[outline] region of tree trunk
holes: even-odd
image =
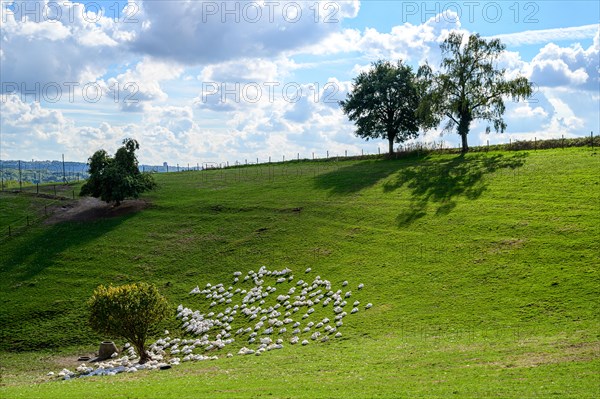
[[[395,136],[388,135],[389,149],[389,155],[392,156],[394,152],[393,145],[394,140]]]
[[[140,356],[139,364],[144,364],[149,361],[152,360],[146,351],[142,351],[143,356]]]
[[[461,138],[462,144],[461,153],[465,154],[466,153],[469,151],[467,139],[467,134],[465,133],[461,133]]]
[[[143,343],[134,343],[134,346],[140,358],[139,363],[139,364],[143,364],[152,359],[150,357],[149,355],[145,349]]]
[[[471,119],[470,115],[462,115],[459,120],[459,124],[457,129],[458,133],[461,137],[461,141],[462,145],[461,152],[463,154],[467,153],[469,150],[467,139],[467,137],[469,130]]]

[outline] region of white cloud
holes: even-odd
[[[45,108],[38,103],[26,103],[17,94],[4,95],[2,104],[3,116],[0,127],[2,134],[2,155],[5,159],[8,153],[17,154],[26,159],[56,159],[60,153],[67,154],[69,159],[84,161],[95,151],[101,148],[113,153],[125,137],[131,137],[139,140],[142,145],[140,160],[144,162],[158,162],[165,159],[180,160],[197,158],[198,153],[189,149],[198,150],[198,146],[188,146],[197,137],[203,137],[206,142],[213,141],[211,135],[203,135],[203,131],[193,120],[193,110],[189,107],[180,107],[168,106],[162,107],[150,106],[142,119],[135,123],[120,124],[103,122],[95,126],[79,126],[75,120],[65,117],[62,112]]]
[[[85,160],[90,154],[87,149],[95,144],[100,145],[100,141],[110,136],[87,128],[82,129],[83,135],[73,121],[67,118],[59,111],[46,108],[36,102],[28,103],[23,101],[18,94],[2,95],[2,114],[0,129],[2,133],[2,156],[6,157],[6,152],[23,154],[22,158],[51,159],[57,159],[57,152],[69,154],[74,159]]]
[[[298,50],[299,53],[322,54],[333,54],[353,52],[360,52],[367,58],[371,60],[382,59],[400,59],[420,63],[429,60],[430,64],[438,64],[440,59],[439,52],[439,44],[446,38],[450,31],[460,30],[461,26],[460,19],[454,11],[444,11],[443,13],[432,17],[422,24],[414,25],[408,22],[392,27],[389,33],[384,33],[375,28],[365,28],[362,32],[356,29],[346,29],[342,31],[332,33],[321,41],[310,45]]]
[[[26,129],[31,126],[50,126],[54,127],[63,125],[66,122],[61,112],[42,108],[40,104],[36,102],[29,104],[22,102],[18,95],[2,95],[3,122],[9,126],[21,129]]]
[[[361,32],[357,29],[344,29],[344,30],[331,33],[318,43],[314,43],[301,48],[296,51],[298,53],[320,55],[328,55],[342,53],[354,52],[360,50]]]
[[[202,82],[237,82],[241,83],[258,82],[272,82],[279,81],[288,76],[294,70],[301,67],[291,59],[281,56],[272,59],[258,58],[243,58],[205,66],[198,78]]]
[[[326,21],[330,13],[323,9],[327,5],[320,3],[302,2],[289,1],[263,2],[244,0],[237,0],[230,2],[198,1],[152,1],[144,2],[140,18],[145,21],[143,29],[132,44],[132,50],[145,54],[186,64],[204,64],[217,63],[239,58],[258,57],[271,57],[319,41],[330,33],[337,31],[342,20],[353,17],[358,13],[359,1],[330,2],[334,8],[334,17]]]
[[[208,13],[207,4],[222,6],[223,2],[169,1],[146,1],[135,16],[140,23],[126,24],[104,17],[93,23],[95,15],[79,16],[71,21],[64,18],[68,11],[82,10],[84,5],[66,2],[63,6],[63,18],[57,22],[22,20],[20,15],[8,16],[0,28],[3,42],[0,57],[4,82],[51,82],[98,82],[105,100],[96,104],[76,99],[75,103],[38,104],[18,95],[10,95],[2,104],[2,156],[22,154],[21,158],[55,158],[64,152],[72,159],[84,160],[97,149],[104,147],[112,153],[124,137],[135,137],[141,142],[140,160],[145,163],[192,163],[243,160],[294,158],[298,152],[301,157],[322,156],[329,150],[331,155],[358,154],[363,150],[373,153],[387,144],[380,140],[366,142],[354,136],[355,126],[346,119],[338,104],[351,88],[350,79],[370,66],[368,62],[378,58],[393,59],[401,58],[413,65],[428,61],[436,69],[441,59],[439,44],[453,30],[463,32],[458,16],[449,11],[418,25],[403,23],[384,32],[377,28],[341,29],[344,18],[355,18],[360,7],[359,1],[334,2],[336,21],[325,22],[331,11],[325,8],[327,2],[320,2],[319,22],[314,21],[310,2],[303,3],[302,18],[296,23],[288,23],[281,14],[282,2],[273,22],[221,21],[221,9],[215,14]],[[515,136],[572,135],[598,130],[598,60],[599,38],[597,30],[594,44],[587,49],[575,44],[565,48],[548,42],[530,62],[523,60],[519,51],[507,51],[499,58],[499,67],[506,68],[509,79],[523,74],[539,85],[535,96],[526,103],[507,102],[506,119],[509,131],[503,136],[480,136],[502,141]],[[520,39],[523,44],[528,34],[536,35],[534,40],[560,40],[590,33],[588,26],[564,30],[562,37],[554,30],[505,36],[507,41]],[[203,98],[202,91],[206,83],[216,83],[216,91]],[[230,91],[221,102],[223,90],[234,90],[239,84],[239,101]],[[486,124],[474,124],[473,141]],[[430,134],[421,140],[438,140],[437,134]],[[240,1],[238,7],[244,7],[250,1]],[[119,102],[115,103],[115,88],[119,93]],[[457,140],[454,133],[446,137]]]
[[[7,30],[16,35],[27,37],[30,40],[46,39],[52,41],[63,40],[71,35],[71,31],[65,26],[59,23],[58,24],[48,21],[36,22],[26,21],[21,24],[7,24],[6,26]]]
[[[112,38],[108,36],[105,32],[98,29],[93,30],[84,32],[77,37],[77,42],[81,45],[88,47],[113,47],[118,45],[118,42]],[[117,36],[118,37],[123,38],[123,36]]]
[[[515,108],[513,112],[514,116],[520,118],[535,118],[540,117],[544,118],[548,116],[548,113],[541,107],[533,107],[529,104],[523,104]]]
[[[594,38],[599,28],[599,24],[593,24],[581,26],[550,29],[530,30],[507,34],[502,34],[485,37],[488,39],[496,38],[508,46],[515,47],[524,45],[539,44],[544,44],[550,42],[568,40],[572,41],[577,40]]]
[[[11,91],[16,87],[21,91],[35,91],[36,83],[42,87],[47,84],[76,82],[83,84],[94,81],[105,73],[109,66],[127,57],[123,51],[124,44],[133,37],[128,31],[134,26],[115,23],[110,17],[86,13],[83,4],[66,1],[62,2],[52,2],[45,0],[34,2],[2,2],[0,6],[2,49],[0,61],[2,65],[2,86],[0,92]]]
[[[198,77],[200,90],[199,94],[193,101],[196,106],[203,109],[209,109],[215,111],[230,111],[243,108],[247,109],[270,104],[277,98],[288,95],[292,97],[296,96],[297,91],[302,91],[300,84],[291,79],[293,72],[307,66],[297,63],[289,58],[281,56],[270,59],[261,58],[249,59],[244,58],[207,66],[203,69]],[[310,90],[305,88],[304,93]]]
[[[104,91],[119,103],[122,110],[138,112],[143,110],[151,102],[163,102],[169,97],[162,89],[159,82],[163,81],[172,80],[177,78],[183,73],[184,69],[180,66],[171,62],[164,62],[146,58],[136,64],[134,68],[128,70],[114,78],[110,78],[105,82],[102,81],[98,83],[103,87]]]
[[[555,114],[551,121],[547,126],[547,130],[558,132],[565,132],[563,131],[573,132],[581,129],[584,125],[583,120],[575,115],[570,106],[559,98],[554,97],[548,99],[553,106],[555,111]]]
[[[537,83],[544,86],[575,86],[584,84],[588,79],[589,77],[583,68],[572,71],[564,60],[557,59],[553,60],[543,59],[533,63],[532,68],[531,79]]]
[[[568,47],[561,47],[553,43],[546,44],[533,59],[530,64],[530,79],[541,86],[555,87],[560,86],[571,88],[581,88],[589,90],[598,91],[599,87],[600,48],[599,39],[600,31],[597,31],[593,43],[589,48],[585,49],[578,43]]]
[[[504,118],[508,126],[506,133],[502,135],[480,135],[481,143],[488,139],[492,142],[506,142],[510,139],[519,140],[547,139],[565,137],[574,137],[589,134],[589,131],[597,129],[599,111],[597,106],[589,92],[569,91],[562,88],[542,88],[530,101],[517,103],[507,102],[507,109]]]
[[[342,18],[354,18],[358,16],[360,9],[360,0],[340,0],[342,1],[330,2],[322,2],[318,5],[322,8],[321,13],[321,17],[324,19],[330,18],[328,19],[335,18],[336,7],[339,11]]]

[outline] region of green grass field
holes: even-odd
[[[587,147],[538,151],[413,156],[405,159],[301,162],[206,171],[155,175],[160,189],[145,196],[152,205],[140,212],[113,219],[31,226],[23,233],[1,243],[0,296],[0,353],[2,378],[0,398],[110,398],[353,397],[594,398],[600,395],[600,327],[598,300],[600,293],[600,158]],[[145,281],[155,283],[172,305],[199,306],[187,293],[197,285],[231,283],[233,271],[258,270],[262,264],[271,269],[291,268],[299,279],[307,268],[338,286],[347,279],[352,287],[364,282],[365,288],[354,295],[363,303],[372,302],[373,308],[344,318],[343,338],[304,347],[285,345],[284,349],[255,356],[224,357],[228,350],[218,353],[220,360],[183,364],[170,370],[62,381],[46,377],[46,372],[77,367],[77,355],[94,353],[101,338],[87,328],[85,303],[97,285]],[[2,209],[27,209],[22,198],[2,197]],[[162,326],[182,335],[174,318]]]

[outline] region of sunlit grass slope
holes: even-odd
[[[136,214],[94,222],[39,225],[3,244],[0,278],[3,397],[176,397],[485,397],[594,397],[598,394],[599,326],[598,314],[600,247],[600,158],[588,148],[540,151],[418,156],[395,160],[367,160],[289,163],[222,170],[155,175],[160,189],[146,196],[152,206]],[[222,282],[229,284],[235,271],[257,270],[261,265],[303,273],[307,267],[337,286],[345,279],[353,285],[364,283],[360,301],[375,304],[344,321],[344,339],[302,347],[287,347],[260,357],[241,357],[184,365],[166,372],[155,372],[63,382],[45,382],[45,372],[62,368],[69,354],[94,350],[100,339],[87,328],[85,302],[98,284],[120,284],[139,280],[155,283],[175,308],[179,304],[195,306],[188,293],[194,286]],[[175,321],[164,325],[177,332]]]

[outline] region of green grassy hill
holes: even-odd
[[[600,158],[586,147],[540,151],[418,156],[397,160],[367,160],[289,163],[155,176],[160,188],[145,197],[152,205],[140,212],[116,218],[77,223],[39,224],[0,244],[0,352],[2,371],[1,397],[166,397],[452,397],[598,397],[600,356],[598,297],[600,293]],[[264,264],[270,269],[290,268],[301,279],[307,267],[337,287],[346,279],[351,287],[364,282],[365,288],[352,297],[375,306],[344,320],[344,338],[305,347],[292,346],[260,356],[235,356],[210,362],[186,363],[167,372],[152,372],[49,383],[45,372],[73,365],[77,353],[93,352],[101,338],[87,329],[85,303],[97,285],[143,281],[154,282],[173,305],[201,306],[187,294],[196,285],[232,283],[232,272],[256,270]],[[174,319],[164,326],[179,335]]]

